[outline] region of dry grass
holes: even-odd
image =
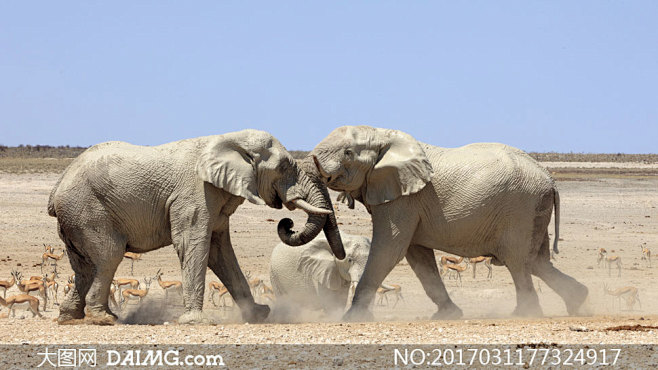
[[[0,157],[0,173],[61,173],[72,162],[74,158],[27,158],[5,157]]]

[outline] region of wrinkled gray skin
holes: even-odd
[[[341,237],[347,257],[340,261],[333,256],[328,240],[320,236],[302,247],[294,248],[280,242],[273,250],[270,263],[270,280],[278,301],[283,298],[288,306],[304,306],[317,309],[323,309],[327,312],[344,311],[351,288],[355,287],[365,268],[370,249],[370,240],[362,236],[353,236],[341,232]]]
[[[278,141],[267,133],[253,129],[239,132],[184,140],[153,147],[137,146],[122,142],[111,142],[95,145],[84,152],[68,167],[52,191],[48,206],[49,215],[57,217],[60,237],[65,242],[71,266],[76,274],[75,287],[60,308],[59,322],[85,317],[85,306],[90,321],[113,322],[116,317],[107,307],[111,281],[125,251],[144,253],[173,243],[181,264],[185,312],[179,319],[179,323],[196,323],[205,321],[202,311],[206,267],[210,267],[227,288],[239,306],[244,320],[251,322],[262,321],[269,313],[269,306],[255,304],[247,282],[239,266],[230,241],[229,218],[244,200],[277,208],[295,209],[293,202],[302,199],[315,208],[302,231],[292,232],[292,222],[283,220],[278,232],[283,241],[293,245],[308,243],[324,228],[330,240],[334,240],[333,251],[339,256],[345,256],[338,231],[327,225],[328,213],[333,218],[331,202],[325,186],[311,180]]]
[[[368,320],[372,318],[368,306],[385,277],[404,256],[438,309],[433,318],[459,318],[463,313],[451,300],[440,277],[432,248],[466,257],[493,256],[493,262],[507,266],[515,283],[517,299],[516,315],[538,315],[542,313],[530,274],[540,277],[562,297],[570,314],[576,314],[587,296],[587,287],[553,267],[550,258],[548,228],[554,205],[556,213],[556,241],[558,237],[559,213],[559,196],[553,180],[547,170],[521,150],[497,143],[482,143],[451,149],[422,144],[403,132],[362,126],[347,126],[336,129],[311,152],[319,170],[331,189],[346,192],[348,200],[356,199],[364,204],[372,216],[373,232],[371,251],[365,270],[358,284],[350,310],[345,315],[346,320]],[[557,241],[553,247],[557,253]]]

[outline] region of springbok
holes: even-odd
[[[47,273],[44,277],[43,281],[46,286],[46,288],[50,290],[50,291],[53,295],[54,299],[54,303],[58,303],[58,293],[59,285],[56,280],[57,276],[57,270],[55,269],[53,273],[52,277],[49,278]]]
[[[621,309],[621,298],[624,298],[626,302],[626,306],[632,311],[636,301],[638,302],[640,309],[642,306],[639,297],[639,293],[637,288],[632,286],[627,286],[616,289],[614,291],[609,289],[606,283],[603,284],[604,289],[604,293],[618,298],[619,306],[620,311]],[[613,310],[614,308],[614,300],[613,302]]]
[[[176,292],[181,298],[183,293],[182,290],[182,281],[164,281],[161,279],[162,273],[160,268],[154,277],[157,281],[160,286],[165,292],[164,304],[167,304],[169,300],[168,296],[170,291]]]
[[[17,286],[21,292],[30,295],[36,295],[40,296],[43,300],[43,311],[46,311],[46,308],[48,299],[47,290],[43,281],[21,281],[22,274],[20,272],[14,271],[14,275],[17,282]]]
[[[376,292],[378,299],[377,301],[379,305],[384,305],[384,300],[386,301],[385,305],[388,306],[389,302],[388,295],[393,294],[396,299],[393,305],[393,309],[401,299],[404,301],[404,297],[402,295],[401,290],[401,286],[396,284],[387,285],[383,283],[377,290]]]
[[[131,260],[131,276],[134,276],[133,268],[134,264],[135,261],[139,261],[141,258],[142,254],[140,253],[129,252],[125,252],[123,257]]]
[[[9,297],[8,299],[0,298],[0,304],[7,307],[11,313],[11,317],[15,317],[15,312],[16,308],[20,308],[24,307],[32,312],[33,316],[43,317],[39,311],[39,299],[33,296],[26,294],[18,294]]]
[[[209,299],[215,307],[229,307],[226,303],[226,296],[231,297],[226,287],[220,283],[215,281],[209,283],[210,296]],[[219,297],[218,303],[215,303],[214,297],[216,293]]]
[[[605,257],[605,260],[608,267],[609,275],[610,277],[611,275],[611,269],[613,264],[617,265],[618,273],[618,277],[621,277],[622,264],[621,257],[617,256],[618,255],[615,255],[611,256]]]
[[[122,294],[122,287],[125,286],[130,286],[130,289],[139,289],[140,285],[139,281],[135,279],[123,278],[119,278],[117,279],[113,279],[112,283],[113,285],[114,283],[119,293],[120,298]]]
[[[642,254],[641,260],[646,260],[648,264],[648,265],[651,269],[651,253],[650,249],[646,247],[641,245],[642,253]]]
[[[7,289],[11,288],[16,282],[16,279],[14,275],[14,273],[12,270],[11,276],[12,276],[11,280],[0,280],[0,289],[4,290],[3,291],[3,298],[7,299],[6,298],[6,293]]]
[[[263,280],[257,277],[252,278],[251,276],[251,272],[247,271],[245,274],[245,278],[246,276],[251,291],[253,296],[256,297],[262,294],[262,287],[264,283]]]
[[[604,248],[599,248],[597,256],[597,266],[601,266],[601,262],[604,262],[605,258],[607,254],[607,250]]]
[[[152,279],[144,278],[145,285],[145,289],[128,289],[124,290],[121,294],[122,299],[121,304],[121,311],[125,308],[128,300],[137,300],[140,304],[144,298],[148,293]]]
[[[478,263],[480,263],[484,262],[484,266],[488,268],[487,280],[488,279],[492,279],[492,272],[491,257],[479,256],[480,257],[470,258],[468,260],[468,264],[469,262],[473,269],[473,277],[475,280],[476,276],[476,268]]]
[[[66,250],[63,249],[61,254],[57,255],[53,253],[48,253],[50,252],[43,253],[42,258],[41,271],[43,274],[43,267],[45,266],[46,262],[49,262],[49,266],[53,264],[53,262],[55,266],[57,266],[57,262],[61,260],[66,254]]]

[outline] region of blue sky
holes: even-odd
[[[658,1],[272,1],[256,2],[244,1],[172,2],[168,1],[58,2],[0,2],[0,144],[90,145],[112,139],[151,146],[185,138],[255,128],[269,131],[290,149],[311,149],[335,127],[352,123],[400,129],[425,142],[449,148],[479,141],[498,141],[531,151],[658,153]]]

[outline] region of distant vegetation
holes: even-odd
[[[11,147],[0,145],[0,158],[6,158],[10,157],[17,158],[75,158],[87,148],[83,147],[58,146],[36,145],[22,145],[15,147]]]
[[[34,145],[22,145],[15,147],[11,147],[0,145],[0,172],[11,173],[60,173],[70,164],[72,160],[85,150],[85,147]],[[621,162],[658,163],[658,154],[625,154],[621,153],[613,154],[562,153],[551,152],[547,153],[538,153],[530,152],[531,157],[543,162],[549,161],[554,162]],[[294,150],[290,152],[294,158],[303,158],[310,152]]]

